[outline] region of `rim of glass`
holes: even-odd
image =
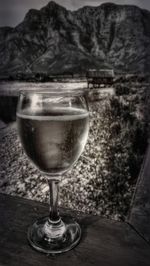
[[[54,90],[56,89],[43,89],[39,88],[35,89],[36,88],[24,89],[20,89],[19,92],[20,95],[37,94],[40,94],[53,96],[57,97],[62,96],[69,96],[67,97],[74,96],[83,96],[87,94],[89,90],[89,89],[85,87],[84,88],[80,87],[82,88],[78,87],[80,88],[74,88],[70,89],[66,88],[59,89],[61,88]]]

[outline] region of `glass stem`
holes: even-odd
[[[50,223],[55,224],[56,224],[60,223],[61,219],[59,215],[58,207],[58,203],[59,187],[59,181],[57,180],[53,180],[49,179],[48,182],[49,186],[50,198],[50,210],[49,217]]]

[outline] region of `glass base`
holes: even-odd
[[[78,223],[77,223],[70,217],[65,216],[67,217],[63,217],[63,219],[56,223],[51,222],[49,218],[50,217],[45,217],[38,220],[30,227],[29,226],[28,235],[28,240],[32,247],[39,251],[44,253],[53,254],[60,253],[68,251],[77,245],[80,240],[81,236],[81,229]]]

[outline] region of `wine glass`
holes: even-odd
[[[59,183],[62,177],[74,164],[77,161],[83,150],[87,140],[89,127],[89,115],[87,102],[85,92],[79,89],[73,89],[69,91],[66,89],[59,89],[59,91],[46,90],[40,89],[42,90],[25,90],[20,92],[17,110],[17,121],[19,134],[22,145],[28,157],[39,170],[44,174],[49,185],[50,195],[50,212],[48,217],[38,219],[28,230],[28,240],[32,247],[39,251],[46,253],[59,253],[67,251],[77,245],[81,237],[81,229],[78,223],[72,218],[64,215],[63,219],[59,216],[58,205],[58,201]]]

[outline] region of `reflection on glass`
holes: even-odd
[[[36,92],[34,91],[22,91],[20,94],[17,111],[17,118],[19,135],[24,149],[29,158],[46,177],[50,188],[50,212],[49,216],[37,220],[28,230],[28,239],[31,245],[38,250],[47,253],[60,253],[71,249],[79,242],[81,235],[81,230],[79,224],[72,219],[71,217],[65,216],[61,219],[57,208],[59,184],[63,174],[68,171],[78,159],[82,152],[87,141],[89,125],[89,116],[87,102],[84,94],[81,90],[77,90],[70,92],[64,90],[57,92],[41,91]]]

